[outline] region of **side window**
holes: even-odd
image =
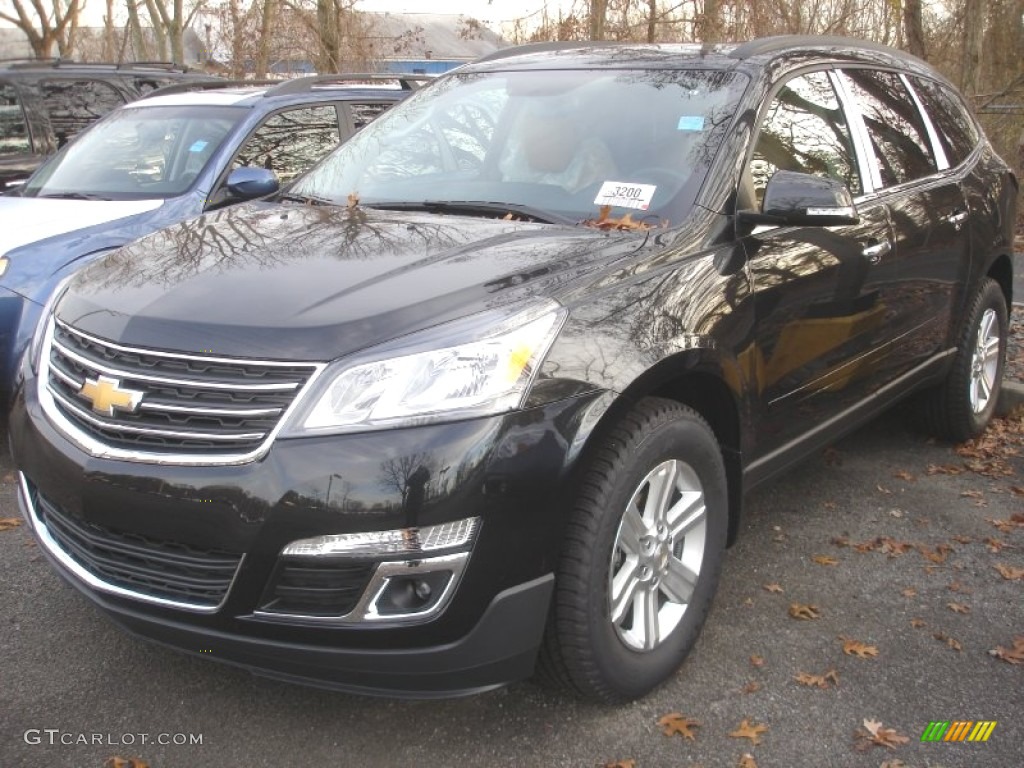
[[[40,83],[40,93],[56,137],[58,146],[62,146],[79,132],[115,108],[125,103],[118,91],[108,83],[95,80],[47,80]]]
[[[389,108],[392,104],[391,102],[373,103],[361,103],[349,102],[347,107],[351,115],[354,128],[357,131],[363,128]]]
[[[973,150],[980,138],[980,134],[974,121],[963,102],[949,87],[929,79],[917,77],[910,77],[912,84],[929,115],[939,135],[939,139],[951,165],[955,166],[962,162]]]
[[[847,70],[843,73],[848,79],[861,110],[875,159],[879,167],[883,187],[890,187],[924,177],[936,172],[937,168],[923,120],[911,96],[897,74],[890,72],[862,70]]]
[[[305,171],[336,147],[341,140],[335,106],[317,106],[293,109],[272,115],[248,137],[236,156],[232,168],[246,166],[267,168],[274,171],[283,186]]]
[[[773,99],[763,121],[749,168],[758,202],[762,199],[764,189],[772,175],[778,170],[787,170],[824,176],[844,182],[855,196],[862,191],[849,128],[835,92],[826,72],[815,72],[796,77],[788,81]]]
[[[0,85],[0,156],[18,153],[26,153],[30,151],[30,145],[27,127],[21,105],[16,91],[12,85]]]

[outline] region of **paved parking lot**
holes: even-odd
[[[1024,424],[1004,421],[1002,437],[967,457],[907,430],[896,416],[880,419],[751,497],[740,543],[729,552],[720,593],[696,650],[673,681],[642,702],[616,709],[585,705],[527,682],[470,699],[436,702],[405,702],[358,698],[251,678],[248,673],[137,641],[119,631],[52,573],[23,526],[0,532],[0,575],[0,766],[99,768],[111,756],[143,758],[152,768],[336,765],[387,766],[579,766],[737,766],[745,753],[759,766],[957,766],[1019,766],[1024,743],[1024,664],[1014,665],[989,654],[1024,634],[1024,581],[1004,578],[996,567],[1024,570],[1024,526],[1011,521],[1024,510]],[[997,721],[986,743],[920,743],[929,721]],[[910,741],[858,751],[855,733],[869,719]],[[656,721],[674,711],[696,721],[693,740],[663,735]],[[7,456],[0,468],[0,518],[15,515],[15,488]],[[744,720],[764,727],[759,742],[730,736]],[[799,621],[788,614],[792,603],[815,606],[820,618]],[[878,650],[859,649],[866,657],[844,654],[844,638]],[[825,688],[801,685],[799,674],[824,677]],[[200,737],[201,745],[172,743]]]

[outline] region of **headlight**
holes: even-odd
[[[290,433],[355,432],[500,413],[519,408],[565,317],[565,310],[552,301],[508,318],[476,328],[463,321],[455,332],[456,342],[451,344],[453,328],[443,326],[413,335],[367,359],[361,355],[359,360],[342,361],[325,371],[322,385],[314,392],[314,405],[299,412]],[[456,341],[461,334],[466,341]]]
[[[32,366],[33,370],[38,370],[39,356],[47,329],[49,319],[57,302],[63,294],[74,275],[72,274],[62,279],[50,295],[43,307],[42,312],[36,325],[32,338],[29,343],[29,361]]]

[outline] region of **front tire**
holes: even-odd
[[[631,700],[648,693],[676,670],[696,641],[708,611],[719,578],[725,547],[728,517],[726,474],[720,448],[710,427],[694,410],[672,401],[652,398],[640,402],[601,438],[588,458],[568,524],[540,666],[541,671],[589,699],[612,703]]]
[[[982,283],[970,306],[952,367],[944,381],[937,387],[922,393],[918,404],[922,425],[935,436],[956,442],[961,442],[975,437],[983,431],[994,414],[1000,395],[1008,333],[1008,313],[1006,301],[999,284],[987,277]]]

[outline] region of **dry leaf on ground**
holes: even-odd
[[[933,550],[924,545],[918,545],[917,549],[920,554],[928,560],[937,564],[943,564],[946,560],[948,556],[953,550],[951,546],[944,543],[939,543]]]
[[[998,659],[1014,665],[1020,664],[1024,664],[1024,636],[1016,636],[1010,649],[999,646],[989,651],[989,654]]]
[[[663,716],[657,721],[663,732],[667,736],[671,736],[677,734],[688,740],[695,740],[695,735],[692,729],[702,726],[701,721],[693,720],[678,712],[673,712]]]
[[[749,753],[745,753],[745,754],[741,756],[739,763],[738,762],[737,768],[758,768],[753,756]]]
[[[20,518],[12,517],[6,517],[4,518],[0,518],[0,531],[3,531],[15,528],[21,525],[22,521]]]
[[[962,644],[953,638],[948,636],[941,632],[937,632],[932,635],[935,639],[946,644],[951,649],[958,652],[962,652]]]
[[[828,688],[830,680],[834,686],[838,688],[839,682],[838,672],[834,668],[830,668],[828,671],[821,675],[815,675],[803,672],[799,672],[794,678],[799,684],[811,687]]]
[[[603,768],[635,768],[636,764],[635,759],[626,759],[611,763],[607,763]]]
[[[820,610],[817,606],[809,604],[792,603],[789,608],[789,614],[792,618],[800,620],[810,620],[820,618]]]
[[[745,718],[736,729],[728,734],[731,738],[746,738],[751,740],[755,746],[761,743],[760,735],[769,730],[769,726],[761,724],[752,724]]]
[[[750,656],[750,664],[755,667],[759,668],[764,666],[766,660],[761,656],[756,654]]]
[[[908,587],[900,591],[902,595],[909,598],[917,596],[917,590],[912,587]]]
[[[926,626],[926,622],[922,619],[918,618],[912,618],[909,623],[915,628],[920,628]]]
[[[878,768],[908,768],[907,764],[901,760],[897,759],[883,761]]]
[[[843,643],[843,652],[847,655],[853,655],[862,658],[877,657],[879,649],[875,646],[863,643],[863,642],[843,637],[838,637]]]
[[[990,553],[999,553],[1003,549],[1008,547],[1012,548],[1013,547],[1002,540],[991,537],[984,539],[984,541]]]
[[[895,729],[885,728],[880,721],[864,719],[863,728],[856,731],[857,743],[856,748],[861,751],[867,750],[873,746],[882,746],[892,749],[909,741],[908,737],[900,735]]]
[[[783,587],[777,583],[771,583],[763,585],[763,589],[771,593],[783,593],[784,591]]]
[[[909,472],[905,470],[900,470],[893,473],[894,477],[908,481],[915,481],[916,479],[914,475]]]
[[[104,761],[104,768],[149,768],[148,763],[138,758],[124,758],[117,756],[113,756]]]
[[[963,468],[953,465],[938,465],[930,464],[927,469],[927,474],[930,475],[942,474],[947,475],[958,475],[963,473]]]
[[[825,566],[837,566],[839,561],[832,557],[820,554],[816,554],[810,558],[814,563]]]
[[[971,610],[969,605],[961,603],[953,602],[947,603],[947,607],[952,611],[959,614],[965,614],[970,613]]]
[[[1024,568],[1020,568],[1009,566],[1000,563],[993,566],[1001,575],[1006,580],[1024,580]]]
[[[760,682],[756,681],[751,681],[742,687],[741,692],[744,694],[751,694],[760,690],[762,686]]]

